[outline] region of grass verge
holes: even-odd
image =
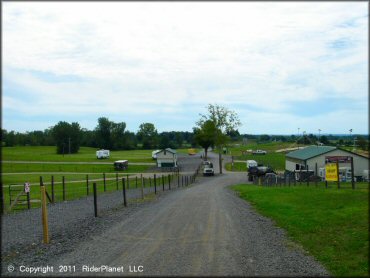
[[[329,189],[309,187],[262,187],[243,184],[232,186],[232,189],[238,192],[240,197],[248,201],[262,214],[273,219],[279,227],[284,228],[292,239],[302,245],[305,250],[315,257],[335,276],[368,276],[369,242],[368,186],[358,185],[360,189],[352,190],[348,189],[340,190],[333,188]]]

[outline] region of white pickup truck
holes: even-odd
[[[267,152],[263,150],[256,150],[251,152],[253,153],[251,154],[256,155],[265,155]]]
[[[209,175],[214,176],[214,172],[213,165],[210,161],[204,161],[203,164],[203,176],[207,176]]]

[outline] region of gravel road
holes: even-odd
[[[20,264],[36,266],[54,266],[54,272],[47,275],[57,274],[59,265],[75,266],[75,272],[61,273],[65,275],[89,276],[142,274],[146,276],[150,275],[171,276],[227,276],[313,276],[330,275],[321,265],[303,251],[288,240],[283,230],[274,226],[273,222],[255,212],[248,203],[237,197],[227,186],[241,182],[246,183],[245,173],[226,173],[212,177],[201,177],[191,186],[164,192],[152,201],[133,204],[126,208],[107,211],[105,215],[96,219],[89,217],[75,227],[66,227],[65,233],[54,239],[54,243],[47,247],[33,247],[27,255],[21,254],[9,255],[3,264],[13,263],[17,269]],[[83,266],[90,268],[103,266],[113,267],[124,271],[119,273],[82,271]],[[217,168],[216,157],[211,154],[211,159]],[[16,271],[12,274],[25,275]],[[3,274],[8,274],[3,266]],[[132,273],[136,270],[142,270],[142,272]]]

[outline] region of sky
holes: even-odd
[[[119,2],[2,2],[2,129],[22,132],[47,129],[60,121],[79,122],[82,128],[95,129],[98,117],[106,117],[115,122],[126,122],[128,131],[137,132],[141,123],[152,122],[159,131],[191,131],[201,114],[207,114],[207,104],[218,104],[236,112],[242,124],[238,129],[242,134],[296,134],[300,132],[328,134],[347,134],[351,128],[356,134],[368,134],[368,2],[358,2]]]

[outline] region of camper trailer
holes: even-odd
[[[96,155],[97,159],[109,158],[110,154],[110,152],[111,151],[102,149],[97,151],[96,150]]]
[[[247,170],[248,169],[251,167],[257,167],[258,165],[258,163],[254,160],[247,160],[246,163]]]
[[[367,169],[363,171],[363,180],[368,182],[369,180],[369,170]]]
[[[156,150],[152,152],[152,159],[157,159],[157,153],[161,152],[159,151],[161,150]]]

